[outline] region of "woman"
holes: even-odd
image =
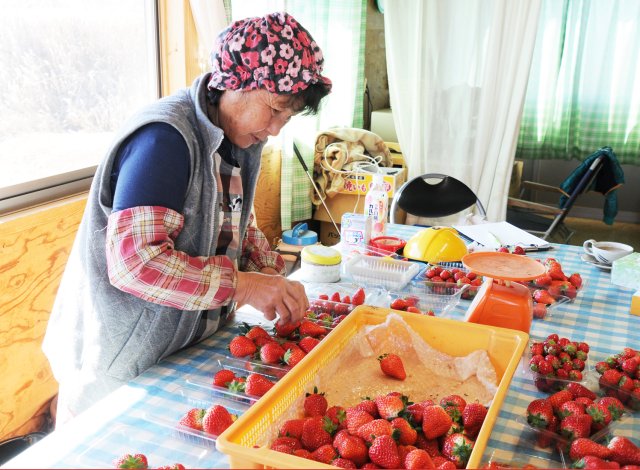
[[[95,175],[85,212],[55,303],[43,345],[60,386],[57,418],[59,424],[87,408],[97,400],[167,356],[214,333],[235,305],[249,304],[263,312],[266,319],[285,323],[300,320],[308,305],[302,284],[285,279],[283,258],[271,250],[264,236],[254,225],[251,212],[263,145],[269,135],[276,135],[294,114],[317,112],[321,99],[330,92],[331,82],[322,75],[322,53],[307,31],[285,12],[235,22],[220,34],[212,55],[212,72],[197,78],[192,87],[160,100],[137,114],[124,126]]]

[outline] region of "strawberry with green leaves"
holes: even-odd
[[[618,398],[614,397],[608,397],[607,396],[598,398],[595,402],[600,405],[605,407],[610,412],[612,420],[616,420],[620,419],[623,415],[625,411],[624,405]]]
[[[295,346],[286,350],[281,360],[288,366],[292,367],[298,364],[306,355],[305,351],[299,347]]]
[[[395,469],[400,468],[401,464],[399,455],[397,445],[393,438],[389,436],[384,435],[375,438],[368,450],[368,455],[371,461],[380,467],[390,469]]]
[[[318,416],[324,416],[328,408],[328,403],[325,397],[324,392],[319,392],[315,386],[312,393],[306,393],[305,398],[303,403],[303,407],[305,416],[309,417]]]
[[[257,347],[253,341],[247,337],[243,335],[233,337],[229,345],[229,349],[232,356],[241,358],[253,355],[257,351]]]
[[[361,286],[353,295],[351,299],[351,303],[356,306],[363,305],[365,300],[365,292],[364,290]]]
[[[179,421],[179,425],[192,429],[202,431],[203,429],[203,418],[207,410],[200,408],[192,408],[187,411],[182,417]]]
[[[266,364],[278,364],[282,361],[285,351],[277,342],[272,341],[263,345],[260,349],[259,353],[261,361]]]
[[[362,438],[358,436],[347,435],[344,439],[340,440],[337,447],[337,450],[341,458],[347,459],[355,463],[359,467],[368,461],[368,450],[367,446]]]
[[[247,376],[246,381],[244,385],[244,390],[246,394],[252,396],[261,397],[271,389],[275,383],[268,379],[264,376],[256,373],[252,373]]]
[[[462,422],[462,415],[463,411],[467,404],[465,400],[459,395],[455,394],[451,394],[444,397],[440,400],[440,404],[451,417],[454,422]]]
[[[554,304],[556,300],[547,290],[543,289],[537,289],[532,294],[533,298],[538,304],[542,304],[549,305]]]
[[[533,427],[541,429],[547,429],[553,418],[554,412],[552,405],[547,399],[535,399],[527,406],[527,422]]]
[[[388,394],[390,395],[376,397],[375,402],[378,412],[381,418],[386,419],[392,419],[399,416],[401,412],[405,409],[406,403],[400,396],[394,395]]]
[[[429,406],[424,406],[422,410],[422,429],[425,436],[428,440],[437,438],[447,433],[453,423],[450,415],[439,405],[431,405]]]
[[[364,424],[358,428],[356,435],[358,436],[368,443],[372,443],[375,438],[384,435],[392,436],[394,429],[391,423],[385,419],[379,418]],[[403,418],[395,418],[399,420]]]
[[[609,459],[611,455],[611,450],[605,446],[594,441],[588,438],[576,438],[571,444],[569,454],[572,460],[575,461],[579,460],[584,457],[590,455],[595,456],[601,459]]]
[[[143,454],[139,453],[135,454],[129,454],[127,453],[118,458],[114,460],[113,464],[115,468],[128,469],[148,469],[148,464],[147,457]]]
[[[406,380],[406,374],[402,360],[398,355],[391,353],[386,353],[381,355],[377,358],[379,362],[380,367],[383,373],[388,376],[400,380]]]
[[[332,443],[331,433],[335,430],[335,426],[328,417],[314,416],[305,420],[302,431],[301,442],[304,448],[312,452],[322,446],[328,444]]]
[[[474,446],[474,441],[468,438],[461,433],[455,433],[446,437],[442,445],[442,454],[448,459],[455,463],[457,468],[465,468]]]
[[[214,374],[213,385],[220,387],[227,388],[229,384],[237,377],[234,372],[228,369],[221,369]]]
[[[477,402],[473,402],[467,404],[464,408],[462,414],[462,422],[465,435],[475,439],[481,428],[488,412],[487,408],[483,405]]]
[[[184,465],[180,463],[175,463],[171,465],[165,465],[157,467],[156,470],[184,470],[186,469]]]
[[[588,438],[591,432],[591,428],[593,420],[591,416],[587,414],[581,415],[573,415],[562,419],[560,423],[560,434],[568,440],[571,441],[578,438]]]
[[[595,456],[588,455],[573,463],[572,467],[578,469],[595,469],[599,470],[610,469],[619,469],[620,465],[616,462],[605,460]]]
[[[621,465],[621,466],[630,465],[640,466],[640,448],[629,439],[622,436],[616,436],[611,439],[607,445],[608,448],[611,452],[611,459]]]
[[[308,320],[302,320],[299,326],[298,331],[301,336],[305,336],[318,337],[327,334],[327,329],[321,325],[312,321]]]

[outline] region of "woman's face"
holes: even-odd
[[[295,101],[288,95],[277,95],[264,90],[241,91],[237,90],[227,90],[220,96],[218,122],[225,135],[232,143],[241,148],[246,148],[265,140],[270,136],[276,136],[282,128],[297,112],[294,108]]]

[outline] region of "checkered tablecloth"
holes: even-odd
[[[7,464],[6,468],[83,467],[109,467],[112,459],[122,452],[143,452],[150,456],[152,467],[179,462],[189,467],[228,467],[227,457],[217,452],[213,441],[199,436],[176,432],[175,424],[187,407],[216,399],[206,387],[198,386],[198,380],[190,380],[203,370],[210,367],[217,354],[226,354],[226,346],[237,331],[237,323],[243,321],[255,323],[261,320],[257,312],[240,310],[232,323],[210,338],[195,346],[174,355],[146,372],[90,410],[83,423],[55,432]],[[586,341],[591,347],[589,358],[592,364],[622,350],[625,346],[640,346],[640,317],[628,314],[632,292],[610,284],[610,274],[580,260],[581,247],[554,245],[552,250],[528,254],[537,258],[555,257],[562,265],[565,273],[580,272],[586,284],[573,302],[560,305],[544,320],[534,320],[530,335],[539,338],[554,333],[579,341]],[[543,452],[533,446],[530,435],[522,420],[526,407],[531,400],[543,396],[534,386],[523,370],[518,370],[513,379],[485,452],[485,460],[495,453],[501,461],[526,462],[539,457],[544,466],[560,465],[557,456]],[[408,239],[419,227],[389,226],[389,234]],[[470,302],[462,300],[450,315],[458,320],[463,318]]]

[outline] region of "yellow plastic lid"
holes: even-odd
[[[304,247],[301,253],[301,258],[303,261],[318,265],[333,265],[340,264],[342,258],[340,252],[333,248],[320,245],[312,245]]]

